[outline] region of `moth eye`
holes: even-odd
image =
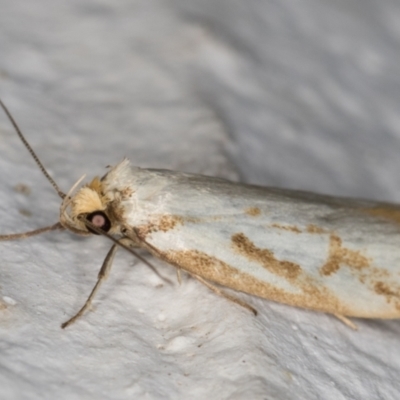
[[[106,214],[102,211],[96,211],[91,213],[86,216],[86,219],[90,222],[96,227],[102,230],[103,231],[107,232],[109,231],[111,227],[111,223],[109,219]],[[100,234],[91,229],[88,225],[87,228],[91,233],[96,234]]]

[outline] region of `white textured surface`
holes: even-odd
[[[0,0],[0,97],[6,102],[42,160],[64,191],[84,173],[102,175],[105,165],[116,163],[126,154],[136,165],[171,168],[241,179],[259,183],[395,201],[400,199],[400,84],[400,6],[388,0],[304,1],[215,0],[65,1],[15,2]],[[182,285],[167,285],[145,267],[120,251],[110,277],[100,292],[92,311],[65,332],[58,326],[84,303],[109,245],[104,238],[80,239],[65,232],[1,244],[0,289],[0,399],[189,399],[308,399],[399,398],[400,328],[399,321],[357,321],[360,331],[353,332],[331,317],[245,296],[259,311],[258,318],[209,292],[207,288],[187,278]],[[59,201],[18,140],[5,117],[0,117],[1,233],[37,228],[57,220]],[[161,272],[176,282],[173,268],[151,259]],[[29,186],[31,193],[27,196],[14,188],[21,183]]]

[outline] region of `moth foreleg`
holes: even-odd
[[[111,269],[112,263],[116,252],[119,247],[116,243],[110,249],[106,256],[104,260],[101,268],[98,274],[97,281],[88,298],[82,308],[78,312],[78,313],[68,320],[61,325],[63,329],[75,322],[78,318],[84,314],[86,310],[90,307],[92,300],[100,287],[102,282],[107,278]]]
[[[354,330],[358,330],[358,328],[356,324],[354,323],[348,318],[342,315],[338,314],[333,314],[333,315],[347,326]]]
[[[181,273],[181,269],[179,268],[176,269],[177,277],[177,279],[180,286],[182,282]]]
[[[224,297],[229,300],[245,308],[254,313],[254,315],[257,315],[257,310],[251,306],[247,303],[227,293],[216,286],[210,283],[201,277],[197,275],[193,274],[191,274],[193,277],[206,286],[211,290],[217,294]]]

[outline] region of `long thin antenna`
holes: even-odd
[[[16,131],[21,140],[35,161],[39,167],[42,172],[57,192],[60,197],[63,199],[67,196],[60,189],[56,183],[49,174],[46,170],[41,162],[29,144],[22,133],[16,122],[7,108],[0,98],[0,105],[9,119]]]
[[[63,230],[65,229],[59,222],[53,225],[42,228],[41,228],[34,230],[21,233],[13,234],[0,235],[0,241],[5,241],[26,238],[40,234],[45,232],[57,230]]]

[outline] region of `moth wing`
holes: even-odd
[[[400,258],[397,250],[400,237],[399,227],[389,218],[385,218],[385,212],[400,213],[398,206],[315,195],[310,193],[280,190],[237,184],[222,180],[205,177],[167,172],[151,171],[157,175],[157,185],[147,185],[142,199],[139,192],[136,211],[131,223],[144,246],[154,254],[171,264],[226,287],[287,304],[348,316],[384,318],[395,318],[400,316]]]

